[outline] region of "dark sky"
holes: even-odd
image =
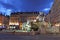
[[[8,15],[12,12],[15,12],[13,11],[18,12],[16,11],[23,12],[27,12],[38,11],[42,11],[46,13],[48,13],[48,12],[52,6],[53,2],[53,0],[0,0],[0,12],[4,13]]]

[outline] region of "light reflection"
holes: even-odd
[[[1,23],[0,23],[1,26],[3,24]]]

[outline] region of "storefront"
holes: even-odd
[[[9,25],[9,29],[14,30],[18,30],[19,28],[19,23],[17,22],[13,22],[15,23],[10,22]]]

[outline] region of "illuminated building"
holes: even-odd
[[[2,15],[0,13],[0,26],[4,25],[3,24]]]
[[[9,23],[10,27],[8,28],[17,29],[22,29],[22,24],[25,22],[27,22],[27,20],[35,20],[39,13],[37,12],[17,12],[15,13],[11,13]]]
[[[0,27],[4,27],[2,26],[8,27],[9,23],[9,19],[8,16],[6,16],[2,14],[0,14]]]
[[[46,21],[49,22],[49,20],[52,24],[52,25],[56,26],[60,26],[60,0],[54,0],[54,3],[49,13],[46,17]]]

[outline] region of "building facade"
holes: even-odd
[[[8,16],[6,16],[2,14],[0,14],[0,28],[7,27],[8,27],[9,23],[9,20]]]
[[[60,26],[60,0],[54,0],[54,2],[51,9],[49,13],[46,17],[46,21],[49,22],[53,23],[51,24],[55,26]]]
[[[19,12],[15,13],[11,13],[9,21],[10,28],[9,26],[10,30],[11,28],[14,29],[22,29],[22,24],[25,22],[27,22],[27,20],[35,20],[39,13],[37,12]]]

